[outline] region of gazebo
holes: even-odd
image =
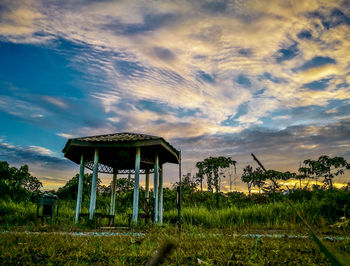
[[[180,164],[180,152],[161,137],[142,134],[130,133],[125,132],[103,135],[74,138],[69,139],[63,149],[64,156],[70,160],[80,165],[80,169],[75,218],[75,222],[78,223],[81,209],[82,196],[84,172],[84,167],[93,171],[89,212],[89,219],[94,220],[96,200],[96,186],[98,173],[104,173],[113,174],[111,186],[111,194],[110,215],[114,217],[115,211],[115,203],[116,179],[118,174],[135,174],[135,182],[133,198],[133,209],[132,220],[135,225],[138,219],[139,189],[139,184],[140,174],[145,174],[145,181],[146,199],[149,199],[149,174],[154,173],[154,214],[153,221],[162,224],[163,220],[163,166],[166,162]]]

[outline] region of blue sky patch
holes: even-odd
[[[252,50],[250,49],[244,48],[242,48],[238,50],[238,54],[242,55],[243,56],[248,57],[252,56]]]
[[[140,73],[144,72],[144,68],[137,63],[129,61],[127,61],[117,60],[115,63],[116,68],[119,73],[126,77],[131,76],[137,73]]]
[[[302,87],[308,89],[317,91],[318,90],[323,90],[327,88],[329,85],[329,81],[332,79],[322,79],[320,80],[311,82],[303,85]]]
[[[36,93],[48,95],[63,95],[71,97],[82,97],[82,93],[80,89],[72,85],[75,80],[82,75],[81,73],[71,66],[71,63],[68,58],[70,52],[64,51],[58,52],[55,50],[37,45],[19,44],[0,42],[0,79],[9,82],[15,87],[24,88],[28,90],[32,93]],[[65,41],[63,46],[67,47],[71,44]],[[57,49],[62,49],[58,47]]]
[[[312,34],[311,31],[307,30],[303,30],[297,34],[297,37],[300,39],[310,39],[312,38]]]
[[[237,77],[236,82],[244,87],[250,88],[251,86],[251,82],[248,77],[243,74],[241,74]]]
[[[212,76],[208,74],[203,71],[199,71],[198,73],[199,79],[209,83],[214,83],[215,81],[214,77],[212,77]]]
[[[297,45],[298,47],[297,43],[296,43],[286,48],[285,48],[278,50],[277,56],[276,59],[277,62],[280,63],[286,60],[290,60],[297,56],[299,51]]]
[[[304,71],[313,68],[318,67],[329,64],[336,64],[336,60],[332,58],[329,57],[317,56],[307,62],[302,65],[299,69],[299,70]]]
[[[249,102],[246,102],[240,105],[239,106],[237,110],[237,112],[233,118],[234,119],[240,118],[239,117],[244,115],[247,114],[249,105]]]
[[[140,100],[134,105],[140,110],[149,110],[153,112],[167,114],[169,113],[169,108],[168,104],[155,101],[145,100]]]
[[[263,78],[267,79],[275,83],[280,83],[284,82],[284,80],[280,78],[274,76],[270,73],[269,72],[265,72],[263,76]]]

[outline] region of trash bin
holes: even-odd
[[[58,215],[58,198],[56,195],[50,194],[45,194],[38,200],[37,207],[37,217],[50,217],[52,218],[54,214],[55,206],[57,209],[57,217]]]

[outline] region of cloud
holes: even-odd
[[[68,107],[67,103],[66,103],[63,101],[57,98],[50,96],[42,96],[42,99],[47,102],[59,108],[67,109]]]
[[[8,113],[14,116],[19,117],[26,119],[31,120],[34,118],[40,119],[46,115],[48,113],[44,109],[38,106],[33,106],[30,102],[18,99],[15,99],[6,95],[1,95],[0,102],[0,110],[4,112]]]
[[[292,117],[288,115],[282,115],[280,116],[276,116],[271,119],[276,120],[281,120],[288,119],[288,120]]]
[[[42,12],[51,16],[48,29],[54,34],[60,34],[72,40],[79,40],[90,43],[97,51],[103,46],[120,54],[116,57],[103,58],[99,57],[88,59],[97,61],[99,67],[106,71],[107,77],[114,84],[111,89],[92,93],[95,98],[101,100],[106,112],[112,111],[112,106],[123,100],[132,98],[154,100],[165,102],[174,107],[199,108],[203,114],[215,119],[218,126],[229,115],[235,115],[238,106],[245,101],[255,102],[253,93],[248,95],[245,90],[227,82],[229,76],[242,71],[247,71],[251,74],[243,87],[258,84],[257,79],[266,72],[266,66],[277,80],[285,80],[293,84],[285,96],[295,95],[296,104],[300,104],[299,98],[305,96],[296,89],[308,82],[338,74],[340,67],[334,65],[332,57],[315,56],[308,61],[303,61],[304,44],[288,40],[289,35],[298,34],[306,28],[297,28],[290,33],[293,20],[297,16],[308,25],[313,18],[303,17],[303,15],[318,9],[324,10],[335,5],[334,3],[321,3],[315,0],[314,5],[295,3],[291,12],[290,6],[272,2],[266,6],[248,2],[246,4],[230,3],[223,5],[215,5],[203,6],[196,2],[164,4],[157,6],[149,4],[145,10],[142,3],[121,1],[118,6],[108,2],[89,5],[79,9],[74,4],[72,9],[67,6],[57,14],[48,9]],[[266,83],[265,93],[276,98],[275,103],[285,98],[274,90],[276,86]],[[282,68],[282,74],[279,66],[282,62],[291,68],[303,62],[301,71],[296,76]],[[251,107],[248,112],[252,112],[249,119],[242,123],[257,121],[268,113],[262,112],[258,115]],[[202,77],[209,83],[206,87],[196,78],[198,73],[207,73]],[[200,5],[203,10],[209,10],[205,17],[192,8]],[[247,95],[232,105],[232,100],[238,93]],[[250,16],[252,21],[248,24],[242,14]],[[277,62],[272,61],[276,54],[280,54],[277,58]],[[267,96],[265,105],[272,103]],[[242,73],[237,81],[242,83]],[[279,17],[272,17],[271,14],[279,14]],[[198,61],[199,56],[207,59]],[[242,60],[234,60],[240,55]],[[282,105],[274,105],[274,110]],[[212,79],[215,75],[215,87]],[[313,104],[309,100],[304,104]],[[235,91],[230,95],[229,90]],[[87,21],[86,17],[93,18]],[[132,13],[134,17],[127,15]],[[236,13],[237,17],[231,15]]]
[[[327,124],[338,128],[349,114],[349,110],[334,105],[350,98],[349,83],[350,41],[349,12],[340,1],[234,1],[214,2],[192,1],[124,1],[115,2],[51,1],[47,3],[32,1],[7,1],[2,3],[0,29],[0,39],[7,42],[39,44],[63,56],[70,70],[77,70],[81,75],[73,76],[66,81],[72,86],[60,93],[47,86],[47,92],[36,93],[35,88],[9,93],[4,86],[0,102],[0,111],[42,128],[49,128],[59,136],[65,138],[122,131],[134,131],[164,136],[185,148],[189,161],[195,161],[198,156],[206,157],[210,153],[229,152],[242,154],[248,150],[264,151],[264,157],[281,165],[292,160],[285,155],[278,159],[278,153],[305,155],[326,150],[324,145],[316,146],[318,141],[330,141],[339,145],[339,151],[346,154],[340,143],[328,136]],[[44,156],[45,150],[33,148],[22,155]],[[308,132],[314,131],[326,135],[324,139]],[[16,158],[15,151],[9,148],[8,152]],[[276,152],[267,153],[272,146]],[[189,144],[188,150],[181,142]],[[298,133],[307,137],[297,138]]]
[[[75,137],[73,135],[64,133],[57,133],[58,136],[62,137],[67,139]]]
[[[224,135],[226,134],[212,136],[208,135],[192,138],[184,138],[174,139],[174,145],[178,145],[186,159],[183,166],[189,168],[195,164],[195,162],[210,156],[218,156],[224,154],[238,161],[238,170],[240,174],[243,167],[248,164],[256,165],[250,156],[252,152],[262,161],[266,168],[274,169],[284,171],[297,171],[299,166],[299,162],[309,158],[315,159],[324,154],[332,157],[341,156],[350,161],[350,154],[348,150],[348,137],[350,133],[350,119],[345,119],[328,125],[311,125],[291,126],[278,131],[260,127],[261,128],[245,129],[241,133]]]
[[[330,76],[335,75],[338,73],[338,68],[332,65],[322,65],[324,66],[316,67],[312,68],[304,71],[299,74],[300,79],[303,81],[309,82],[326,78]]]
[[[305,149],[313,149],[317,147],[319,145],[300,145],[300,148]]]
[[[39,165],[47,167],[64,168],[71,166],[71,163],[64,159],[54,156],[54,152],[46,148],[38,146],[30,145],[32,146],[19,146],[10,144],[5,142],[0,142],[0,158],[11,163],[20,164],[27,164],[31,166],[35,164],[35,165]]]
[[[5,38],[13,42],[26,42],[24,43],[33,42],[42,42],[51,39],[46,36],[40,36],[32,37],[36,32],[40,31],[42,25],[41,22],[45,21],[45,17],[38,9],[38,2],[29,0],[25,1],[10,1],[4,0],[0,5],[0,16],[1,20],[0,27],[0,36],[6,36]]]
[[[41,155],[53,155],[53,152],[50,150],[46,148],[38,146],[31,145],[27,150],[30,151],[36,152],[40,154]]]

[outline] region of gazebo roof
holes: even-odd
[[[178,164],[179,162],[179,151],[161,137],[142,134],[123,132],[103,135],[74,138],[69,139],[63,149],[64,156],[70,160],[78,164],[80,163],[80,159],[82,152],[84,155],[84,166],[92,170],[93,166],[93,159],[95,147],[99,149],[99,172],[106,173],[113,173],[113,171],[118,170],[118,173],[133,173],[135,165],[135,157],[136,147],[141,147],[141,171],[148,169],[152,170],[156,152],[159,152],[159,163],[162,164],[168,162]]]

